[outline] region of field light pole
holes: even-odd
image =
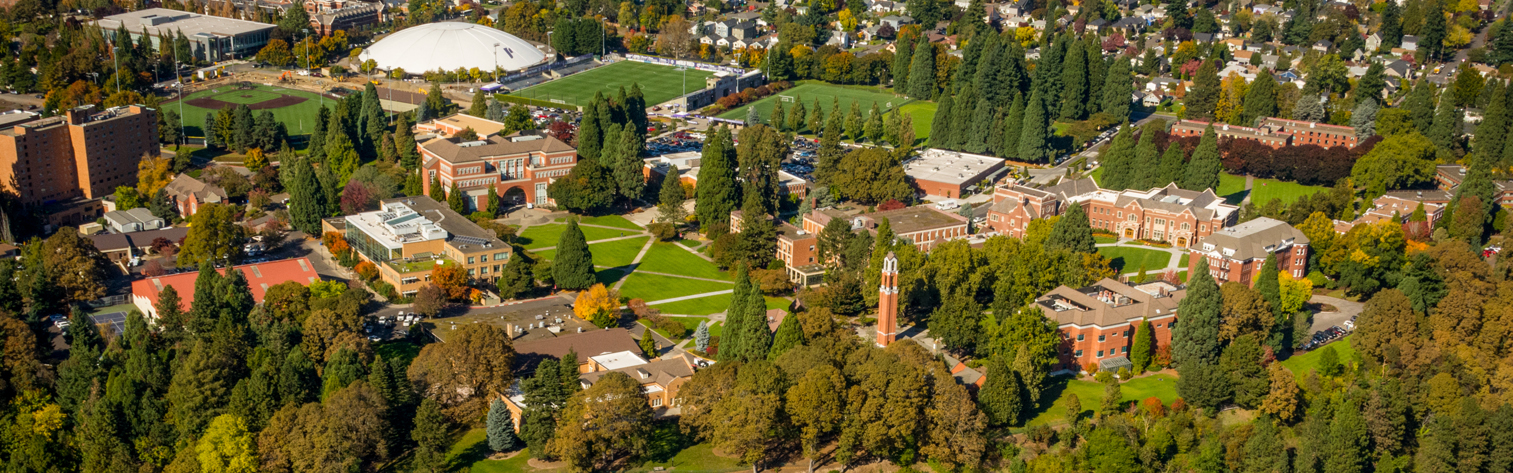
[[[494,58],[494,67],[495,65],[494,74],[494,79],[497,84],[498,80],[498,76],[499,68],[497,58],[497,54],[500,44],[501,43],[493,43],[493,47],[492,51]]]
[[[181,132],[178,138],[180,142],[186,141],[183,111],[183,103],[186,99],[184,92],[184,87],[181,77],[181,67],[178,56],[177,41],[175,37],[172,44],[172,48],[174,52],[175,64],[175,68],[176,86],[180,111],[180,124]],[[176,151],[179,149],[176,146]]]
[[[310,39],[310,30],[307,28],[302,28],[301,31],[306,34],[306,43],[302,54],[305,56],[307,68],[307,74],[311,67],[309,50],[311,46]],[[323,100],[323,91],[319,90],[319,84],[317,87],[317,95],[319,98],[320,107],[324,107]]]

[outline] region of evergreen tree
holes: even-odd
[[[1324,445],[1324,471],[1344,473],[1358,473],[1364,471],[1370,453],[1368,449],[1369,441],[1367,426],[1354,402],[1350,401],[1337,401],[1334,418],[1330,423],[1328,437]]]
[[[805,120],[807,118],[806,107],[803,103],[801,97],[795,97],[794,106],[788,111],[787,120],[787,129],[795,133],[801,132],[806,125]]]
[[[426,397],[421,403],[415,417],[411,438],[417,446],[412,463],[418,472],[438,473],[446,470],[448,460],[446,456],[451,437],[449,433],[449,423],[443,414],[437,402]]]
[[[1269,70],[1263,68],[1247,90],[1243,105],[1242,122],[1246,125],[1254,124],[1258,119],[1277,115],[1277,83]]]
[[[459,214],[466,215],[468,213],[468,200],[472,199],[469,197],[465,197],[464,193],[461,191],[457,181],[453,181],[453,184],[447,196],[446,201],[450,209]]]
[[[936,89],[935,76],[935,57],[933,46],[927,41],[920,41],[913,53],[909,71],[908,86],[908,95],[914,99],[923,100],[928,100],[932,98]]]
[[[1428,61],[1439,58],[1444,47],[1443,42],[1448,33],[1445,17],[1439,12],[1443,11],[1442,1],[1432,0],[1422,7],[1428,10],[1424,16],[1424,23],[1419,33],[1420,40],[1418,54],[1420,59],[1427,57]]]
[[[327,204],[324,193],[308,158],[299,158],[293,163],[289,182],[284,183],[285,189],[289,192],[292,205],[289,210],[291,219],[294,227],[309,235],[319,234],[321,226],[320,219],[326,215]]]
[[[1124,190],[1133,187],[1131,179],[1133,174],[1134,156],[1134,141],[1132,129],[1129,123],[1125,122],[1110,144],[1100,156],[1101,164],[1105,169],[1101,177],[1100,187],[1116,190]]]
[[[1362,98],[1358,102],[1351,116],[1351,126],[1355,129],[1356,136],[1360,141],[1375,135],[1375,125],[1378,108],[1376,101],[1370,98]]]
[[[745,359],[747,351],[747,338],[748,334],[744,329],[747,323],[746,319],[750,312],[747,307],[749,299],[746,294],[754,291],[746,266],[740,266],[737,271],[734,290],[729,304],[726,311],[725,325],[716,356],[717,361],[737,361]],[[763,310],[763,320],[765,325],[765,310]]]
[[[1058,108],[1060,118],[1067,120],[1080,120],[1085,117],[1089,98],[1088,93],[1088,76],[1087,63],[1089,59],[1085,54],[1080,41],[1070,48],[1063,58],[1062,77],[1062,88],[1061,100]]]
[[[1128,57],[1122,55],[1114,59],[1112,66],[1109,70],[1102,88],[1101,105],[1102,112],[1114,121],[1121,121],[1128,120],[1130,114],[1134,83],[1134,79],[1129,62]]]
[[[1184,99],[1186,118],[1203,121],[1213,121],[1215,112],[1222,89],[1221,80],[1217,73],[1216,61],[1210,60],[1203,62],[1194,76],[1194,85]]]
[[[1219,335],[1220,316],[1223,306],[1222,296],[1218,286],[1212,278],[1206,261],[1200,261],[1189,278],[1187,295],[1179,304],[1178,313],[1183,314],[1183,320],[1172,330],[1171,353],[1173,363],[1180,369],[1193,365],[1212,365],[1217,363],[1220,354]],[[1185,371],[1182,376],[1187,376]]]
[[[814,101],[810,109],[807,123],[810,133],[818,135],[823,131],[825,123],[823,110],[817,97]]]
[[[1153,328],[1149,321],[1142,319],[1135,332],[1133,344],[1129,358],[1134,366],[1133,370],[1137,373],[1142,372],[1151,366],[1156,345]]]
[[[617,159],[613,164],[612,170],[616,181],[619,195],[628,200],[640,199],[644,191],[646,183],[643,171],[644,163],[639,155],[645,146],[640,135],[633,127],[627,127],[621,133]]]
[[[1435,98],[1434,86],[1426,80],[1421,79],[1409,94],[1403,105],[1408,111],[1412,122],[1419,132],[1428,135],[1435,116]]]
[[[694,332],[695,348],[701,352],[706,352],[709,345],[711,335],[709,331],[708,322],[702,320]]]
[[[579,290],[586,289],[595,283],[594,271],[591,252],[586,243],[584,235],[579,227],[577,219],[570,217],[566,228],[559,238],[556,256],[552,263],[553,279],[560,288],[567,290]]]
[[[876,102],[874,102],[864,126],[865,133],[869,141],[873,143],[877,143],[883,135],[883,122],[882,115]]]
[[[486,197],[486,213],[493,217],[499,217],[502,211],[502,199],[497,191],[497,186],[490,184],[486,186],[488,193]]]
[[[503,273],[496,282],[496,287],[499,292],[500,298],[506,300],[515,299],[528,294],[534,284],[534,277],[530,263],[518,257],[506,262]]]
[[[412,126],[407,113],[402,113],[397,116],[395,128],[394,142],[396,150],[399,154],[401,167],[410,171],[417,170],[420,164],[418,150],[412,131]]]
[[[965,145],[971,139],[972,120],[975,115],[974,107],[978,101],[978,93],[970,83],[964,83],[952,96],[953,108],[949,126],[949,142],[943,140],[941,145],[947,149],[960,150],[965,150]]]
[[[1322,102],[1320,96],[1311,94],[1300,96],[1294,107],[1292,119],[1313,122],[1321,122],[1326,121],[1328,116],[1327,111]]]
[[[782,97],[774,101],[773,106],[769,115],[769,121],[772,127],[779,131],[790,131],[786,125],[788,116],[785,112]]]
[[[1450,92],[1446,91],[1441,97],[1429,131],[1426,135],[1439,149],[1448,150],[1458,146],[1462,130],[1463,116],[1455,107],[1454,100],[1449,97]]]
[[[937,112],[932,120],[930,140],[931,145],[938,148],[948,148],[952,141],[952,120],[955,114],[953,93],[943,94],[938,101]]]
[[[1095,244],[1088,217],[1082,205],[1072,203],[1064,215],[1056,221],[1044,244],[1047,250],[1053,250],[1062,249],[1087,254],[1091,254],[1096,252]]]
[[[1169,145],[1160,159],[1160,165],[1158,174],[1159,178],[1157,182],[1162,186],[1179,181],[1183,176],[1183,172],[1186,160],[1181,146],[1173,145]]]
[[[1139,189],[1146,189],[1164,186],[1171,182],[1160,182],[1161,160],[1160,150],[1154,142],[1154,130],[1149,126],[1142,132],[1135,148],[1134,169],[1135,174],[1132,178],[1132,187]]]
[[[432,175],[430,182],[428,196],[429,197],[439,203],[447,202],[447,198],[446,193],[439,179],[439,174]]]
[[[983,154],[989,151],[990,138],[995,128],[995,112],[991,101],[987,95],[979,92],[980,96],[977,101],[976,108],[967,128],[962,130],[970,130],[967,139],[963,145],[964,150],[970,153]]]
[[[598,112],[599,106],[604,99],[600,91],[584,109],[579,124],[577,137],[578,145],[578,153],[581,159],[598,160],[603,144],[603,128],[608,125],[608,117],[601,117]]]
[[[845,120],[844,126],[847,136],[855,142],[860,142],[863,138],[863,119],[858,101],[853,101]]]
[[[1381,17],[1382,19],[1379,33],[1382,40],[1378,50],[1382,51],[1389,51],[1400,46],[1403,34],[1402,27],[1402,14],[1401,7],[1394,2],[1388,2],[1384,7]]]
[[[1374,100],[1378,100],[1382,99],[1381,93],[1386,84],[1385,79],[1385,66],[1379,61],[1372,61],[1366,72],[1357,83],[1352,93],[1357,101],[1367,98]]]
[[[517,444],[511,412],[507,409],[503,401],[496,398],[491,403],[486,422],[486,432],[490,449],[496,452],[501,452],[514,449]]]
[[[806,344],[805,336],[796,315],[788,314],[779,325],[772,339],[772,344],[768,354],[768,359],[773,360],[795,347]]]
[[[701,157],[700,184],[695,188],[696,196],[696,211],[699,223],[706,235],[716,228],[728,228],[730,215],[736,204],[735,153],[730,132],[726,127],[720,127],[716,132],[708,133]]]
[[[1485,159],[1500,160],[1504,148],[1507,142],[1506,136],[1509,132],[1510,122],[1509,112],[1507,104],[1507,89],[1500,82],[1493,80],[1491,96],[1484,111],[1484,118],[1476,127],[1471,150],[1475,153],[1477,159]]]
[[[1184,189],[1200,191],[1208,189],[1218,189],[1219,175],[1223,168],[1217,143],[1217,136],[1212,124],[1209,124],[1192,155],[1180,185]]]
[[[904,96],[908,90],[908,75],[905,71],[910,71],[914,48],[913,40],[915,35],[898,35],[895,45],[896,50],[890,71],[893,83],[893,93]]]
[[[1030,162],[1049,162],[1053,155],[1050,139],[1052,131],[1047,112],[1047,102],[1038,90],[1033,92],[1026,103],[1026,109],[1018,149],[1018,159]]]
[[[681,180],[681,175],[676,166],[669,166],[666,174],[663,178],[661,187],[658,194],[660,215],[664,221],[675,220],[674,224],[680,222],[685,214],[682,208],[687,198]]]
[[[1019,156],[1019,141],[1021,137],[1025,112],[1024,95],[1016,92],[1012,104],[1003,121],[1002,143],[1000,145],[1000,157],[1014,159]]]
[[[754,105],[747,107],[747,113],[745,121],[745,124],[749,126],[753,125],[762,124],[759,113],[755,109]]]
[[[978,394],[978,402],[990,425],[1000,427],[1017,425],[1023,409],[1022,393],[1024,388],[1017,373],[1011,370],[1001,354],[989,358],[985,375],[987,378]]]

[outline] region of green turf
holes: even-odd
[[[1179,270],[1184,269],[1189,267],[1191,253],[1183,253],[1180,258],[1178,266]]]
[[[1340,363],[1344,364],[1356,359],[1357,355],[1351,341],[1352,335],[1344,337],[1343,341],[1337,341],[1316,349],[1304,354],[1291,357],[1286,360],[1282,361],[1282,365],[1292,371],[1299,379],[1319,366],[1324,347],[1334,347]]]
[[[1041,398],[1050,397],[1056,401],[1038,411],[1030,411],[1031,419],[1025,423],[1028,426],[1065,422],[1066,404],[1069,394],[1075,394],[1084,410],[1084,417],[1101,409],[1104,392],[1104,385],[1090,380],[1074,379],[1068,375],[1051,378]],[[1153,396],[1168,405],[1179,397],[1176,392],[1176,377],[1164,374],[1157,374],[1121,383],[1120,388],[1124,402],[1137,402]]]
[[[612,227],[639,231],[644,228],[619,215],[605,215],[607,216],[584,217],[580,217],[580,224]]]
[[[1258,178],[1254,180],[1250,195],[1252,204],[1260,207],[1273,200],[1281,199],[1283,204],[1290,204],[1300,198],[1316,193],[1327,191],[1328,187],[1304,185],[1292,182]],[[1245,177],[1221,172],[1219,188],[1215,190],[1216,194],[1225,198],[1228,203],[1237,204],[1242,201],[1246,195],[1244,187]]]
[[[1102,236],[1094,235],[1095,244],[1105,244],[1116,243],[1119,239],[1116,237]]]
[[[1105,167],[1099,166],[1087,174],[1087,176],[1093,178],[1095,182],[1102,182],[1101,176]],[[1221,180],[1221,189],[1222,187],[1222,178]]]
[[[652,306],[667,314],[682,315],[708,315],[723,312],[728,308],[731,300],[731,293],[656,305]],[[790,303],[787,299],[768,297],[766,299],[768,309],[786,309]]]
[[[517,96],[581,106],[591,101],[596,93],[602,92],[606,97],[617,96],[621,87],[630,88],[633,83],[639,84],[648,105],[657,105],[687,93],[705,88],[705,80],[712,72],[687,68],[686,73],[673,66],[651,64],[629,61],[622,61],[530,87],[513,93]]]
[[[528,452],[523,450],[518,454],[506,460],[498,461],[485,459],[492,453],[488,451],[486,430],[480,428],[468,430],[456,441],[447,454],[447,458],[453,469],[466,469],[471,472],[482,473],[507,472],[521,472],[529,469],[526,462],[530,459]]]
[[[891,94],[820,83],[806,83],[765,98],[749,105],[755,107],[762,120],[766,122],[775,102],[781,97],[795,97],[802,100],[806,108],[812,107],[815,99],[819,99],[821,105],[828,114],[833,101],[838,99],[841,113],[848,113],[853,102],[860,102],[861,114],[866,115],[875,102],[883,113],[894,107],[910,102],[909,98],[895,96]],[[743,120],[747,117],[746,106],[742,106],[720,115],[720,118]],[[785,110],[794,105],[791,100],[784,103]],[[917,116],[915,126],[920,126]],[[926,122],[925,127],[930,127]]]
[[[385,360],[401,360],[402,365],[407,366],[418,355],[421,350],[422,346],[413,342],[407,341],[390,341],[377,344],[373,346],[375,352]]]
[[[683,246],[688,248],[695,249],[702,245],[700,241],[694,240],[678,240],[677,243]]]
[[[1129,272],[1138,271],[1143,264],[1147,271],[1155,272],[1165,268],[1170,261],[1171,257],[1169,253],[1162,251],[1138,248],[1124,247],[1102,247],[1097,249],[1099,253],[1113,260],[1111,266],[1123,272]]]
[[[528,227],[517,237],[525,249],[533,249],[549,247],[555,247],[563,231],[567,228],[566,224],[547,224]],[[638,231],[621,231],[603,228],[580,226],[580,230],[584,233],[586,241],[591,242],[598,240],[620,237],[624,234],[631,234],[642,233]]]
[[[315,117],[322,102],[321,98],[315,93],[269,86],[257,85],[255,90],[237,90],[232,86],[222,86],[190,94],[188,99],[209,98],[234,103],[256,104],[276,98],[280,94],[307,98],[304,102],[271,110],[276,120],[285,124],[291,136],[304,135],[313,131]],[[218,111],[196,107],[186,103],[181,107],[177,100],[161,104],[160,110],[182,112],[182,119],[185,126],[187,135],[199,137],[205,136],[201,126],[207,113],[213,113]],[[336,100],[328,98],[323,102],[329,107],[335,107]],[[250,95],[254,97],[243,98],[242,95]],[[262,110],[254,110],[255,115]]]
[[[937,105],[935,102],[923,101],[915,101],[904,105],[900,108],[901,112],[910,115],[913,121],[913,126],[917,140],[922,142],[929,137],[931,125],[937,110]]]
[[[666,319],[676,321],[682,324],[687,328],[690,339],[700,323],[709,320],[702,317],[665,317]],[[711,336],[718,337],[722,332],[723,322],[716,322],[708,327]]]
[[[672,243],[660,242],[654,243],[652,247],[642,259],[637,268],[639,270],[711,279],[726,280],[731,280],[730,275],[720,270],[712,263]]]
[[[742,467],[738,459],[714,455],[712,445],[705,443],[700,443],[682,449],[669,459],[665,461],[649,461],[641,465],[641,470],[652,470],[658,467],[669,470],[696,472],[723,472],[746,471],[752,469],[748,466]]]
[[[613,267],[618,267],[630,265],[650,237],[645,237],[590,244],[589,249],[593,256],[593,261],[596,266]]]
[[[721,291],[730,290],[735,286],[726,283],[664,276],[637,272],[629,276],[620,288],[621,295],[626,297],[643,299],[648,302],[657,301],[678,297]]]

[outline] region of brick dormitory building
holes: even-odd
[[[1189,271],[1195,270],[1200,262],[1206,261],[1215,280],[1220,284],[1231,281],[1254,286],[1254,277],[1260,273],[1268,255],[1275,254],[1279,272],[1299,279],[1306,276],[1310,241],[1301,231],[1282,221],[1262,217],[1220,231],[1204,238],[1190,248]]]
[[[50,225],[70,225],[94,221],[105,213],[102,197],[113,194],[117,186],[136,186],[138,164],[144,156],[151,157],[160,154],[157,139],[157,112],[150,108],[133,105],[100,110],[87,106],[69,110],[62,116],[39,118],[36,114],[16,113],[0,115],[0,186],[19,197],[22,204],[42,215]]]
[[[470,116],[454,115],[417,125],[417,131],[432,133],[417,138],[424,174],[423,185],[425,193],[429,193],[432,179],[438,179],[445,193],[450,194],[454,181],[465,194],[469,211],[487,207],[488,186],[494,186],[497,192],[507,202],[545,205],[549,203],[548,186],[553,179],[566,176],[577,163],[576,149],[551,135],[524,132],[505,136],[497,135],[504,124]],[[466,128],[472,128],[480,137],[474,141],[462,141],[454,136]]]
[[[1084,178],[1041,189],[1017,185],[1000,187],[995,190],[994,203],[989,209],[987,226],[996,233],[1021,238],[1032,220],[1065,214],[1070,203],[1083,205],[1092,227],[1097,231],[1112,233],[1124,238],[1135,238],[1171,242],[1179,247],[1186,247],[1194,241],[1234,224],[1238,216],[1238,207],[1227,204],[1211,190],[1195,191],[1180,189],[1174,185],[1142,191],[1129,190],[1115,191],[1099,188],[1092,178]]]
[[[938,209],[932,206],[923,205],[906,208],[865,213],[850,214],[835,208],[817,209],[803,216],[801,228],[786,222],[777,222],[777,258],[783,262],[791,281],[801,285],[813,285],[822,283],[825,263],[817,259],[818,234],[834,219],[847,219],[852,231],[866,231],[874,235],[884,219],[898,238],[911,241],[922,251],[927,251],[944,241],[969,237],[968,221],[966,217]],[[740,232],[741,210],[732,212],[732,232]]]
[[[1289,146],[1315,145],[1327,148],[1338,146],[1353,148],[1357,143],[1356,131],[1351,127],[1321,123],[1268,117],[1262,119],[1256,128],[1222,124],[1213,124],[1216,133],[1222,138],[1255,140],[1274,149]],[[1171,135],[1179,137],[1198,137],[1203,135],[1210,123],[1200,121],[1180,120],[1171,126]]]
[[[1133,345],[1135,329],[1143,319],[1151,323],[1157,346],[1171,344],[1171,332],[1177,320],[1177,308],[1186,291],[1162,281],[1133,286],[1110,279],[1103,279],[1093,285],[1081,288],[1059,287],[1036,299],[1036,306],[1057,326],[1061,341],[1058,348],[1058,358],[1052,369],[1056,371],[1078,372],[1089,364],[1099,364],[1099,370],[1110,370],[1129,365],[1128,354]]]

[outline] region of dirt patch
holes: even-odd
[[[290,106],[305,102],[307,98],[295,96],[279,94],[278,98],[273,99],[253,104],[245,104],[249,109],[254,110],[276,109]],[[210,98],[200,98],[187,100],[186,104],[196,107],[213,110],[219,110],[228,107],[235,108],[243,104],[238,104]]]

